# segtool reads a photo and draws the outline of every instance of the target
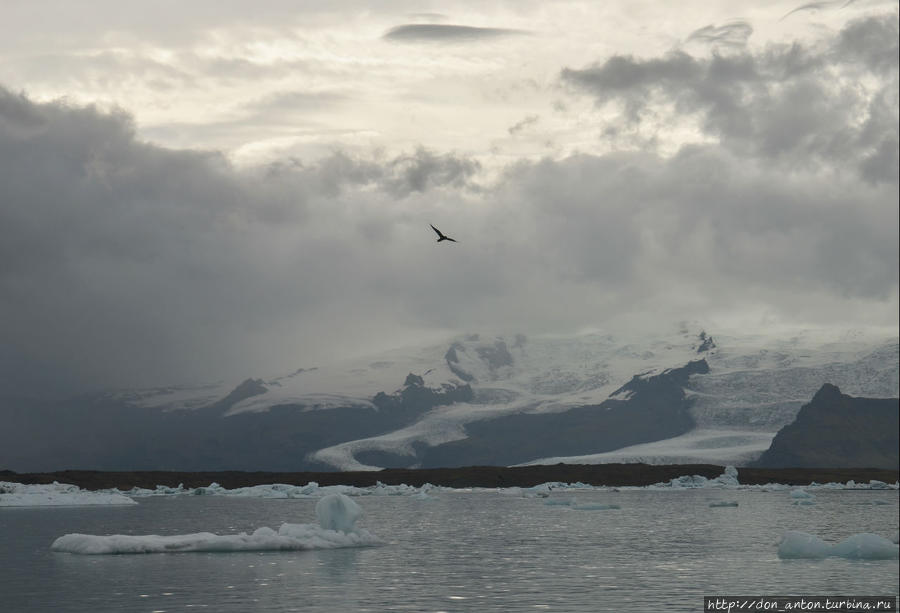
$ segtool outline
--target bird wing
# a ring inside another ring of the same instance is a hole
[[[439,230],[434,226],[430,224],[432,228],[437,234],[439,237],[444,238],[444,236],[441,232],[440,230]]]

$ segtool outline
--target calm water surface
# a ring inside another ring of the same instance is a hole
[[[554,492],[551,497],[577,498],[579,503],[615,503],[622,509],[583,511],[494,492],[441,492],[432,501],[396,496],[355,498],[366,512],[359,524],[386,541],[379,547],[298,552],[153,554],[90,556],[51,552],[50,543],[62,534],[182,534],[206,531],[224,534],[289,523],[315,523],[315,500],[284,500],[189,496],[140,498],[134,507],[0,509],[0,610],[6,612],[195,611],[260,612],[311,611],[702,611],[702,597],[708,594],[763,595],[897,595],[899,561],[779,560],[775,547],[783,530],[798,529],[834,542],[858,532],[874,532],[890,538],[898,529],[898,491],[819,491],[814,506],[794,506],[788,492],[692,490],[682,491],[633,490],[617,492]],[[739,507],[709,508],[710,501],[737,500]]]

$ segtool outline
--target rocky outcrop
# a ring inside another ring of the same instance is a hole
[[[794,422],[780,429],[770,447],[754,465],[762,467],[863,467],[897,469],[900,462],[900,436],[898,432],[900,409],[900,399],[886,399],[857,398],[843,394],[835,385],[824,384],[810,402],[801,408]]]

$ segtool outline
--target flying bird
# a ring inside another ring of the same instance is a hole
[[[453,242],[457,242],[456,240],[445,235],[438,229],[434,226],[430,224],[433,230],[437,233],[438,237],[437,242],[445,241],[445,240]]]

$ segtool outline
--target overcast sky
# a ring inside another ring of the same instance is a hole
[[[378,2],[301,3],[271,0],[131,3],[34,0],[5,3],[0,28],[0,361],[6,379],[92,387],[147,385],[275,374],[346,356],[465,333],[565,333],[630,325],[658,328],[688,319],[704,326],[764,330],[783,325],[898,327],[898,3],[877,1],[761,2]],[[460,243],[436,245],[432,222]]]

